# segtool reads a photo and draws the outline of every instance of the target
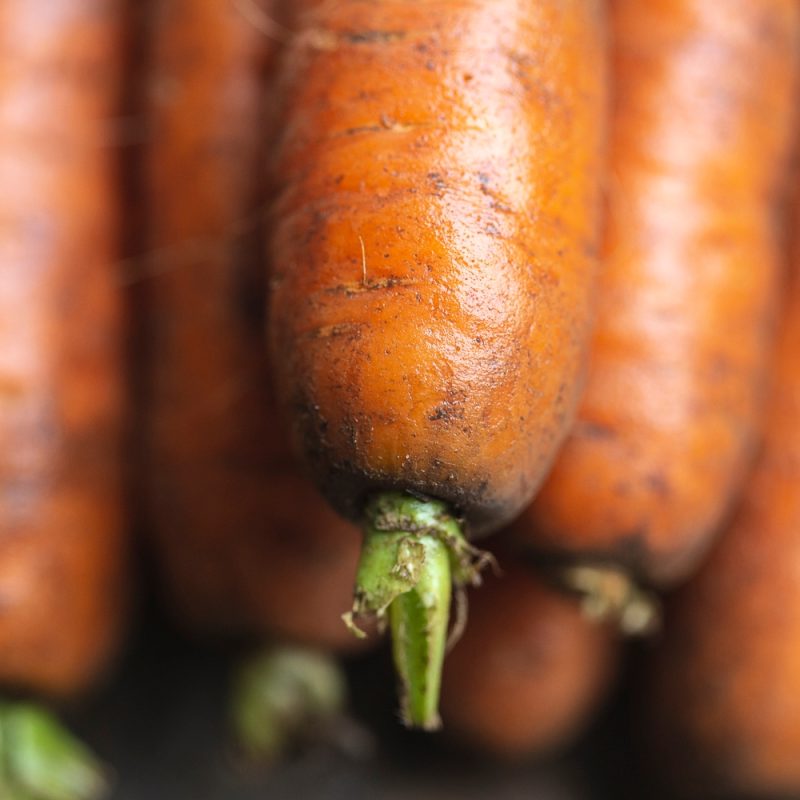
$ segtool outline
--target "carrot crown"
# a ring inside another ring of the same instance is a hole
[[[357,575],[353,608],[343,619],[356,635],[365,635],[356,622],[360,617],[376,618],[380,627],[390,624],[394,660],[400,684],[401,712],[405,725],[431,730],[440,727],[438,705],[443,661],[448,642],[450,608],[453,585],[459,591],[468,584],[477,585],[480,581],[480,572],[491,557],[469,545],[462,532],[460,523],[443,502],[395,492],[385,492],[375,496],[366,504],[364,528],[365,539]]]

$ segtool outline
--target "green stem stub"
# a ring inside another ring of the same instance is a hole
[[[648,636],[658,631],[661,624],[661,608],[657,595],[640,588],[625,571],[615,566],[593,565],[573,565],[560,570],[559,582],[569,590],[579,595],[584,614],[590,619],[603,622],[613,622],[625,636]]]
[[[492,558],[471,546],[463,536],[459,523],[442,502],[391,492],[374,496],[366,506],[364,530],[365,538],[357,575],[353,609],[343,619],[357,636],[365,636],[356,622],[361,618],[375,618],[382,629],[390,621],[394,659],[400,682],[402,719],[409,726],[432,730],[439,727],[438,703],[442,666],[447,643],[452,586],[477,585],[480,581],[480,571]]]
[[[49,714],[37,706],[26,703],[0,704],[0,798],[11,800],[95,800],[106,795],[109,787],[106,773],[89,750],[69,733]]]
[[[277,759],[298,742],[311,737],[314,731],[341,715],[346,704],[347,691],[344,678],[334,658],[321,652],[289,644],[266,649],[245,663],[236,674],[233,695],[233,722],[238,740],[250,759],[257,762],[269,762]]]

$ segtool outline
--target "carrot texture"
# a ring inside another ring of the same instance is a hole
[[[333,505],[353,519],[360,520],[367,497],[386,489],[411,491],[445,500],[467,518],[471,535],[492,531],[519,512],[542,480],[569,423],[578,393],[595,267],[599,170],[603,133],[603,32],[598,3],[587,0],[534,3],[511,0],[443,2],[306,2],[293,3],[296,15],[280,71],[279,137],[270,155],[277,192],[271,248],[271,342],[277,388],[290,414],[296,448]]]
[[[796,79],[800,7],[792,0],[732,0],[724,9],[703,0],[613,0],[611,18],[614,92],[605,242],[597,324],[591,351],[588,385],[575,426],[545,486],[520,524],[520,536],[540,549],[582,561],[608,562],[622,566],[645,582],[665,587],[685,579],[698,565],[741,483],[751,459],[761,413],[781,261],[776,211],[787,166]]]

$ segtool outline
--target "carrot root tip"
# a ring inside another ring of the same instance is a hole
[[[28,800],[95,800],[107,796],[110,787],[109,774],[90,751],[47,712],[38,706],[26,703],[0,705],[0,797],[21,798]]]
[[[453,644],[448,638],[452,586],[479,585],[481,569],[493,562],[491,556],[476,549],[466,541],[457,520],[441,502],[388,491],[372,498],[365,510],[365,539],[358,571],[353,608],[344,620],[356,633],[360,630],[354,621],[361,617],[374,617],[380,626],[391,625],[394,660],[400,684],[401,716],[406,725],[432,731],[439,728],[438,702],[445,649]],[[466,612],[462,605],[462,619]]]

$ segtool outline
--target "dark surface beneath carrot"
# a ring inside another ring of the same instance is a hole
[[[348,661],[347,669],[358,717],[369,722],[381,737],[380,751],[372,761],[359,762],[323,747],[276,766],[269,774],[241,771],[232,756],[225,730],[227,709],[226,679],[240,654],[239,650],[203,649],[188,642],[151,609],[142,622],[140,634],[118,679],[70,720],[76,730],[114,767],[118,778],[114,800],[153,798],[175,800],[255,800],[268,796],[273,800],[362,800],[434,797],[438,800],[482,800],[487,797],[508,800],[524,797],[546,800],[639,800],[643,795],[632,758],[633,745],[626,731],[626,713],[621,705],[604,716],[577,749],[552,763],[509,766],[466,759],[462,751],[448,750],[439,738],[405,731],[394,723],[389,656],[385,650]]]

